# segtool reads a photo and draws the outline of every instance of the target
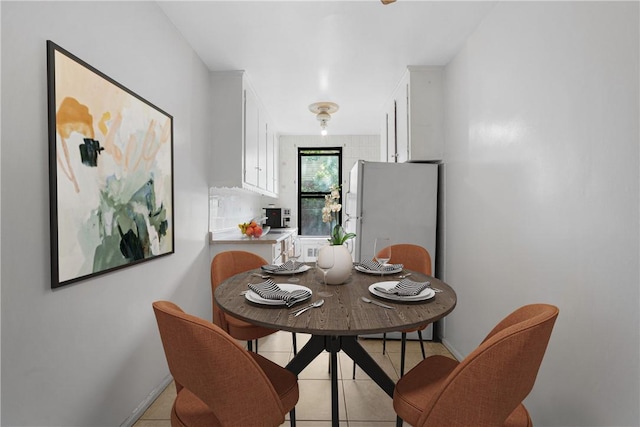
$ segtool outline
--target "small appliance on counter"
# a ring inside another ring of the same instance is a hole
[[[266,220],[264,224],[273,228],[290,228],[291,212],[291,208],[284,208],[268,207],[263,209]]]

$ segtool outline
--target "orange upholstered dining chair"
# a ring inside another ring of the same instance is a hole
[[[462,427],[466,426],[485,427],[532,427],[532,421],[522,402],[532,389],[551,335],[559,311],[556,306],[545,304],[531,304],[517,309],[498,324],[478,347],[461,362],[439,355],[428,357],[400,378],[394,390],[393,405],[398,416],[412,426],[429,427]]]
[[[219,285],[230,277],[240,273],[262,267],[267,264],[266,260],[260,256],[250,252],[240,251],[227,251],[216,254],[211,262],[211,293],[213,312],[213,323],[219,326],[227,333],[236,339],[247,341],[247,347],[249,351],[253,350],[252,342],[255,340],[255,351],[258,352],[258,339],[277,332],[275,329],[264,328],[244,321],[224,313],[216,303],[216,299],[213,295]],[[296,334],[292,332],[291,335],[293,339],[293,354],[297,354],[296,341]]]
[[[153,306],[168,365],[175,382],[177,393],[171,412],[171,427],[255,426],[280,426],[285,420],[285,415],[290,412],[291,425],[295,427],[295,406],[299,397],[297,377],[292,373],[258,354],[246,350],[220,328],[212,323],[186,313],[174,303],[166,301],[156,301]]]
[[[217,325],[234,338],[247,341],[248,349],[252,351],[252,341],[255,340],[255,351],[258,352],[258,339],[277,332],[276,330],[262,327],[244,321],[224,313],[218,306],[213,295],[217,287],[225,280],[239,273],[258,268],[269,263],[265,259],[255,254],[244,251],[226,251],[218,254],[213,258],[211,265],[211,283],[212,291],[213,323]],[[295,338],[295,333],[293,339],[294,354],[297,353]]]
[[[432,274],[432,263],[430,254],[424,247],[413,244],[397,244],[391,246],[391,257],[388,263],[395,264],[403,264],[404,268],[431,276]],[[401,331],[401,371],[400,376],[404,375],[405,366],[406,340],[407,333],[417,332],[419,339],[423,359],[426,357],[423,340],[422,331],[429,325],[426,324],[419,327]],[[385,354],[386,348],[386,332],[383,335],[383,354]],[[355,372],[356,366],[354,362],[353,371],[353,377],[355,380]]]

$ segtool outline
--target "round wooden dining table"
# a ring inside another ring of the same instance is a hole
[[[423,301],[411,302],[397,301],[378,297],[370,293],[369,286],[375,283],[399,280],[399,274],[387,275],[364,273],[354,269],[348,281],[341,285],[323,285],[322,273],[311,265],[309,270],[294,275],[299,279],[295,284],[305,286],[313,292],[311,298],[290,308],[283,305],[265,305],[248,301],[243,292],[248,290],[248,283],[258,284],[265,280],[255,274],[265,274],[260,268],[235,275],[218,286],[214,294],[215,301],[223,311],[247,322],[272,329],[311,334],[311,338],[285,367],[297,375],[323,351],[330,352],[330,363],[332,399],[332,425],[338,426],[338,385],[337,352],[343,351],[373,380],[392,398],[395,384],[359,343],[357,339],[359,335],[405,330],[432,323],[449,314],[455,307],[457,299],[455,293],[451,287],[439,279],[413,271],[408,278],[418,282],[429,281],[436,292],[434,297]],[[324,298],[323,306],[311,309],[296,317],[289,314],[296,309]],[[272,279],[277,283],[287,284],[291,275],[272,275]],[[362,296],[394,308],[389,309],[363,301]],[[332,296],[320,296],[326,293]]]

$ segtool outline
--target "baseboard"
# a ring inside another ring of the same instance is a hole
[[[132,427],[135,423],[144,413],[159,396],[173,380],[172,375],[167,375],[162,381],[160,385],[151,391],[151,393],[144,399],[127,419],[121,423],[120,427]]]
[[[454,356],[458,361],[462,361],[464,359],[463,355],[452,346],[450,342],[446,339],[442,339],[442,343],[447,349],[450,353],[454,355]]]

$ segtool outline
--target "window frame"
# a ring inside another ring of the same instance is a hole
[[[342,199],[342,185],[343,153],[342,147],[337,146],[335,147],[298,147],[298,173],[297,196],[298,213],[297,218],[297,225],[300,235],[305,236],[302,232],[302,203],[303,199],[324,199],[326,195],[331,194],[331,191],[323,192],[302,192],[302,169],[303,157],[312,156],[338,156],[338,180],[337,184],[339,187],[341,201]],[[338,222],[342,225],[342,215],[338,215]],[[324,237],[330,235],[325,235],[308,235],[312,237]]]

